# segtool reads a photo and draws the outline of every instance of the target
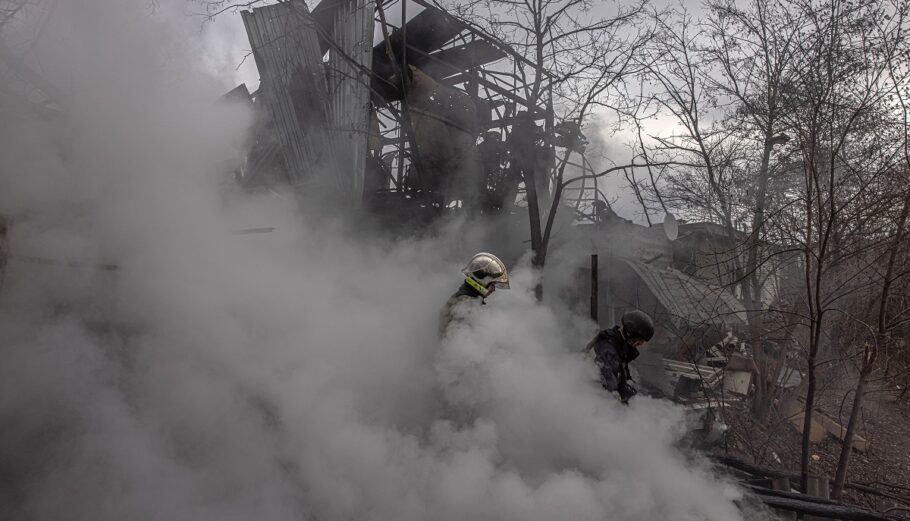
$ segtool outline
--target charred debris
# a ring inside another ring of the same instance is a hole
[[[533,169],[541,177],[539,186],[547,186],[546,174],[555,166],[557,148],[569,146],[583,158],[585,140],[576,125],[555,122],[552,107],[534,105],[525,98],[527,61],[508,45],[422,0],[395,3],[396,13],[386,13],[382,2],[324,0],[310,12],[304,2],[284,2],[241,12],[261,79],[260,88],[251,94],[243,84],[225,95],[225,99],[250,104],[259,118],[250,136],[249,151],[236,170],[236,179],[242,186],[253,189],[276,185],[291,186],[303,194],[321,194],[405,226],[421,226],[451,211],[490,214],[512,211],[523,192],[521,171]],[[574,189],[574,208],[591,207],[598,194],[589,182]],[[408,22],[398,28],[387,21],[393,15]],[[575,166],[589,172],[591,166],[584,160]]]

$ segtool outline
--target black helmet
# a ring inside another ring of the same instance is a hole
[[[634,310],[624,314],[621,319],[621,324],[624,335],[627,341],[634,339],[640,339],[648,342],[654,335],[654,325],[650,316],[643,312],[638,310]]]

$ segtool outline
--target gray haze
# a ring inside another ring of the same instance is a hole
[[[740,492],[673,448],[681,433],[681,412],[669,404],[642,398],[626,409],[599,392],[589,366],[573,351],[583,345],[591,331],[571,327],[533,299],[531,271],[516,266],[511,291],[497,292],[468,327],[457,328],[441,343],[437,338],[437,310],[460,282],[458,267],[473,251],[463,251],[455,224],[432,238],[385,244],[351,238],[349,223],[331,222],[309,227],[288,196],[238,197],[226,189],[221,166],[233,157],[250,115],[212,102],[232,85],[213,77],[224,57],[212,56],[196,20],[184,17],[184,4],[164,1],[152,14],[145,1],[87,0],[61,2],[50,26],[28,59],[65,93],[66,119],[43,121],[4,100],[0,129],[0,212],[13,217],[11,260],[0,297],[0,520],[370,520],[741,519],[734,503]],[[271,234],[237,235],[232,231],[266,225],[277,229]],[[58,264],[35,263],[34,258],[57,259]]]

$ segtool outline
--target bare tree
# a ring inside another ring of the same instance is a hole
[[[737,244],[737,223],[742,192],[743,162],[748,153],[748,142],[741,139],[742,127],[738,124],[730,125],[725,115],[725,108],[720,104],[715,69],[715,56],[705,51],[709,42],[707,28],[696,22],[685,9],[678,9],[668,16],[655,12],[654,17],[661,31],[650,47],[646,63],[647,77],[653,84],[649,97],[664,114],[677,124],[675,132],[668,135],[649,135],[652,146],[641,142],[643,153],[655,162],[672,161],[689,166],[677,169],[668,176],[662,199],[668,204],[702,215],[712,221],[721,223],[731,244]],[[735,284],[742,280],[743,268],[737,251],[732,249],[724,254],[731,265],[732,280]]]
[[[760,268],[772,154],[774,147],[787,143],[785,114],[791,80],[794,43],[801,22],[789,15],[787,7],[780,2],[753,1],[742,7],[732,0],[721,0],[708,3],[709,13],[704,25],[710,39],[705,50],[712,59],[716,73],[712,78],[712,86],[733,103],[732,117],[740,126],[740,138],[756,143],[760,148],[759,166],[749,180],[751,185],[750,203],[751,223],[745,246],[746,261],[743,268],[742,293],[749,314],[750,338],[759,372],[752,410],[760,420],[766,417],[770,403],[770,398],[779,368],[764,352],[763,309]]]
[[[545,146],[555,153],[554,127],[557,121],[568,122],[580,130],[594,110],[612,109],[617,113],[624,112],[618,108],[625,103],[626,82],[635,76],[639,67],[637,57],[653,33],[650,27],[641,27],[648,0],[636,0],[628,5],[621,5],[608,17],[591,17],[593,2],[588,0],[488,0],[484,2],[461,3],[459,11],[512,46],[527,59],[526,66],[517,70],[525,85],[525,98],[531,107],[545,107]],[[580,149],[565,142],[561,147],[564,155],[554,164],[535,164],[533,175],[523,175],[528,204],[533,266],[539,270],[544,267],[553,226],[564,190],[572,181],[566,179],[570,156]],[[552,187],[537,185],[542,180],[552,179]],[[482,5],[486,10],[485,16],[478,16],[478,8]],[[542,299],[542,285],[538,285],[535,293]],[[578,135],[566,139],[571,143]],[[549,210],[543,214],[541,206]]]
[[[801,157],[802,184],[799,195],[800,205],[796,214],[802,220],[791,239],[800,246],[804,259],[805,319],[808,330],[806,361],[808,375],[801,456],[802,490],[808,487],[809,434],[818,386],[817,375],[818,355],[826,333],[827,321],[845,295],[844,282],[853,276],[832,276],[863,250],[861,242],[847,240],[848,236],[858,231],[865,210],[860,204],[861,196],[872,190],[885,171],[870,162],[883,157],[867,146],[868,141],[880,127],[882,104],[895,88],[888,75],[890,59],[896,41],[904,36],[893,28],[881,35],[878,31],[886,14],[880,10],[880,2],[843,2],[839,0],[816,2],[798,0],[791,3],[789,11],[805,21],[795,40],[795,56],[799,57],[793,68],[793,105],[787,113],[788,125],[793,131],[795,144]]]
[[[661,36],[653,45],[648,71],[656,86],[652,99],[680,124],[675,135],[651,136],[658,145],[649,147],[651,157],[670,157],[693,164],[669,176],[661,201],[721,221],[730,236],[730,244],[740,243],[738,228],[749,221],[742,249],[730,252],[733,276],[749,309],[750,337],[760,370],[753,410],[759,419],[767,416],[776,382],[779,362],[766,355],[761,341],[772,326],[767,317],[798,318],[808,331],[805,341],[808,382],[801,467],[804,490],[808,471],[808,433],[818,385],[816,374],[817,361],[832,312],[844,314],[846,297],[869,289],[867,272],[885,266],[879,275],[877,301],[880,325],[887,313],[888,287],[902,270],[897,244],[903,240],[906,218],[902,199],[895,200],[895,185],[884,182],[895,173],[893,148],[888,140],[891,115],[904,109],[887,102],[905,82],[906,52],[900,27],[906,30],[905,1],[884,6],[871,2],[781,0],[747,4],[718,0],[708,4],[709,16],[697,23],[683,9],[671,20],[661,19]],[[802,255],[804,297],[783,307],[779,301],[770,311],[762,301],[763,282],[777,256],[797,249]],[[851,435],[864,386],[876,359],[872,351],[887,341],[885,325],[867,346],[848,430]],[[850,444],[845,441],[839,477],[842,481]],[[775,158],[776,145],[799,159]]]
[[[899,150],[900,160],[894,166],[906,175],[892,175],[899,183],[889,183],[888,188],[897,189],[891,193],[903,194],[898,205],[899,213],[893,223],[893,234],[884,251],[886,265],[877,296],[878,302],[873,339],[863,343],[863,354],[849,419],[846,428],[832,491],[833,497],[840,499],[846,479],[853,441],[867,384],[878,359],[879,350],[889,341],[888,334],[890,327],[888,312],[893,283],[907,272],[898,263],[900,250],[905,237],[907,221],[910,214],[910,191],[907,187],[906,173],[910,171],[910,130],[908,126],[908,109],[905,91],[908,81],[905,58],[908,51],[907,42],[896,33],[904,29],[910,10],[908,3],[893,3],[885,9],[889,17],[873,19],[872,36],[882,39],[883,47],[876,50],[885,62],[887,77],[886,84],[894,90],[890,93],[895,101],[900,117],[897,122]]]

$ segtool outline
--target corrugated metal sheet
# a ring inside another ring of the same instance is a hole
[[[656,268],[636,261],[626,260],[625,262],[631,267],[670,314],[674,318],[681,319],[693,324],[718,325],[731,327],[747,326],[747,317],[745,308],[735,297],[723,288],[712,286],[672,268]]]
[[[407,41],[406,52],[407,63],[418,67],[427,62],[426,55],[435,51],[454,38],[465,28],[463,24],[441,10],[432,7],[428,7],[407,22],[406,37]],[[399,68],[389,60],[385,47],[385,42],[381,41],[373,49],[373,70],[375,74],[372,87],[387,100],[400,100],[402,95],[398,87],[388,82]],[[401,59],[400,52],[402,45],[403,32],[400,28],[393,31],[389,37],[389,41],[395,53],[396,61]]]
[[[282,144],[291,183],[297,185],[314,182],[322,184],[331,173],[332,154],[325,130],[326,120],[325,109],[327,99],[324,68],[316,32],[312,26],[313,22],[303,15],[309,13],[303,1],[265,6],[241,13],[261,78],[263,99],[274,121],[277,133]]]
[[[338,7],[333,23],[333,39],[340,52],[329,50],[329,83],[330,103],[329,118],[332,131],[332,143],[338,152],[335,187],[343,193],[352,204],[359,205],[362,201],[364,175],[368,145],[371,109],[369,84],[371,79],[368,72],[372,64],[375,1],[371,0],[349,0]]]

